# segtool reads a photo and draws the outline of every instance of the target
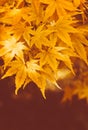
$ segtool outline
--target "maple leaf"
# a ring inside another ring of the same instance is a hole
[[[48,68],[46,67],[47,68],[42,68],[38,65],[37,61],[38,62],[37,60],[31,60],[26,63],[27,65],[27,70],[28,76],[40,89],[44,98],[46,98],[45,95],[45,90],[48,84],[46,83],[52,83],[50,84],[54,85],[60,89],[61,89],[57,83],[56,84],[56,80],[54,76],[53,75],[52,71]],[[52,76],[51,74],[52,72]]]
[[[0,22],[6,24],[12,25],[18,23],[21,19],[22,15],[21,12],[22,14],[21,9],[18,9],[14,8],[12,9],[8,9],[6,13],[5,13],[3,17],[0,18]]]
[[[56,11],[59,17],[60,16],[66,15],[66,11],[68,10],[69,11],[73,11],[75,9],[72,3],[72,2],[65,0],[61,1],[63,0],[46,0],[48,1],[44,0],[41,0],[39,1],[45,4],[48,4],[48,6],[45,11],[45,18],[43,19],[47,20],[50,16],[51,17],[55,12]]]
[[[41,74],[45,77],[46,83],[46,88],[45,86],[46,89],[50,87],[50,86],[53,87],[54,86],[60,89],[62,88],[58,85],[56,76],[56,72],[52,71],[52,70],[49,65],[45,65],[43,68],[43,71],[42,69]],[[49,85],[49,86],[48,87],[48,85]]]
[[[0,42],[0,45],[2,45],[2,48],[0,50],[0,57],[5,56],[4,59],[5,57],[5,61],[6,65],[8,61],[10,62],[14,57],[15,55],[19,57],[20,59],[24,60],[23,51],[23,50],[27,50],[27,48],[24,44],[23,42],[17,42],[17,40],[13,37],[10,38],[10,39]]]
[[[28,26],[23,22],[19,22],[19,23],[13,26],[12,26],[11,30],[12,28],[12,33],[14,37],[18,40],[21,38],[23,38],[26,42],[28,45],[29,47],[30,45],[30,34],[31,34],[35,31],[32,30],[32,26]]]
[[[2,41],[10,38],[12,33],[12,29],[9,27],[7,27],[3,25],[4,26],[0,25],[0,33],[1,31],[0,37],[0,41]]]
[[[41,6],[40,5],[39,1],[38,3],[39,3],[38,5],[36,4],[37,0],[35,1],[31,1],[30,3],[30,0],[26,2],[30,4],[28,5],[30,6],[21,8],[21,13],[23,14],[22,17],[25,21],[29,23],[29,25],[30,25],[32,21],[32,25],[35,25],[33,26],[38,25],[39,25],[42,20],[44,16],[42,15],[44,14],[43,11],[43,7]],[[39,5],[39,8],[38,6]]]
[[[77,29],[72,26],[72,25],[74,22],[71,18],[65,17],[61,17],[63,18],[59,18],[54,25],[55,26],[51,26],[50,29],[54,30],[57,36],[65,43],[70,47],[73,48],[72,42],[71,39],[71,35],[69,34],[73,33],[71,34],[79,32],[77,30]]]
[[[45,64],[49,64],[49,65],[55,73],[55,71],[56,71],[59,64],[59,61],[61,61],[65,63],[66,65],[72,72],[74,75],[74,73],[71,60],[70,59],[69,55],[63,53],[62,51],[68,49],[64,47],[52,47],[54,48],[50,48],[47,50],[43,50],[39,53],[37,54],[36,58],[40,58],[40,66],[44,66]]]
[[[42,48],[42,45],[48,46],[49,44],[49,42],[47,36],[53,31],[48,29],[45,30],[44,28],[44,24],[39,26],[38,27],[34,32],[33,34],[32,32],[33,37],[31,39],[31,46],[33,46],[35,44],[36,47],[40,49]]]
[[[59,53],[58,55],[58,59],[64,62],[66,66],[70,69],[73,74],[75,75],[72,65],[72,60],[71,62],[70,56],[62,53]]]
[[[22,65],[21,65],[20,69],[17,71],[15,79],[16,88],[15,92],[17,95],[17,93],[19,89],[20,88],[21,88],[25,81],[27,76],[26,66],[24,64]]]
[[[58,70],[57,69],[58,63],[57,59],[59,59],[58,55],[59,55],[58,51],[60,51],[66,49],[65,47],[55,47],[51,48],[46,49],[48,50],[43,50],[39,53],[37,54],[36,58],[40,58],[40,66],[44,66],[45,64],[49,64],[49,65],[52,69],[54,71]]]
[[[30,35],[32,35],[34,31],[33,31],[31,26],[26,26],[23,33],[23,37],[29,47],[31,46],[31,41],[30,43],[31,37]]]
[[[19,22],[19,23],[14,25],[13,27],[12,25],[12,33],[17,40],[19,40],[25,31],[25,23],[23,22]]]
[[[34,8],[36,14],[39,15],[40,13],[40,0],[35,0],[37,1],[33,0],[32,0],[32,4]]]
[[[73,41],[73,45],[80,58],[84,60],[86,64],[87,63],[88,65],[88,62],[87,53],[85,48],[83,44],[84,43],[86,45],[88,45],[88,41],[86,39],[83,35],[79,33],[80,34],[73,35],[72,38],[73,38],[72,41]]]
[[[9,68],[6,72],[2,77],[2,79],[7,77],[15,75],[15,80],[16,88],[15,92],[17,95],[17,91],[18,91],[21,86],[22,88],[22,84],[23,85],[26,78],[27,77],[27,73],[25,64],[23,63],[24,62],[19,59],[18,59],[16,60],[15,60],[9,63]]]
[[[28,7],[25,7],[21,8],[22,17],[25,22],[29,23],[30,26],[30,22],[34,20],[33,19],[31,16],[31,18],[29,17],[33,14],[31,6],[30,8]]]
[[[11,62],[9,62],[8,66],[9,68],[6,72],[2,77],[2,79],[10,76],[15,75],[20,68],[22,64],[23,64],[21,60],[15,60]]]
[[[28,60],[26,64],[27,66],[27,70],[28,76],[40,89],[42,93],[44,98],[45,98],[45,92],[46,82],[46,78],[42,75],[41,75],[40,71],[42,70],[40,66],[38,64],[38,60],[33,60],[32,58],[29,62]]]

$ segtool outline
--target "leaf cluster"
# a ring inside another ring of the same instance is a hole
[[[62,68],[66,67],[74,74],[73,64],[72,59],[74,57],[80,58],[82,60],[88,65],[88,52],[86,48],[88,48],[88,31],[87,14],[88,16],[87,8],[88,10],[87,1],[85,0],[30,0],[1,0],[0,3],[0,56],[3,60],[4,62],[3,66],[4,72],[2,78],[5,78],[9,76],[15,76],[16,91],[15,92],[17,95],[17,91],[22,87],[25,87],[28,83],[33,82],[39,87],[44,97],[45,97],[45,91],[47,84],[47,82],[51,82],[55,86],[59,87],[59,86],[56,81],[61,77],[57,76],[58,71]]]

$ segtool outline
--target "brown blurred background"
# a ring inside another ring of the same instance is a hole
[[[0,130],[88,130],[88,105],[85,100],[79,100],[78,101],[77,96],[73,97],[72,101],[68,101],[64,103],[61,103],[62,95],[63,97],[63,92],[62,92],[56,91],[58,92],[47,91],[46,94],[47,99],[45,101],[43,98],[39,90],[34,84],[32,84],[24,89],[24,91],[22,90],[19,91],[18,96],[15,96],[14,93],[14,86],[11,86],[9,77],[8,79],[1,80],[0,83]]]

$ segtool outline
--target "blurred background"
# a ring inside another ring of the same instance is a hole
[[[6,79],[0,81],[0,130],[44,130],[88,130],[88,105],[85,99],[80,100],[79,101],[77,95],[73,96],[72,101],[61,102],[63,96],[63,92],[55,91],[56,92],[48,90],[46,92],[46,100],[44,99],[43,98],[38,88],[32,83],[25,88],[24,91],[20,89],[20,90],[17,96],[15,94],[14,96],[14,91],[15,87],[13,86],[11,86],[10,82],[11,82],[9,78]]]

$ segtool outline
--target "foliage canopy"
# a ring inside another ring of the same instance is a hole
[[[9,76],[15,76],[16,91],[15,92],[17,95],[17,91],[22,87],[25,87],[28,83],[33,82],[39,87],[44,97],[45,97],[45,90],[47,85],[47,81],[51,82],[54,86],[60,87],[57,83],[58,78],[62,78],[58,76],[58,71],[59,71],[65,68],[75,74],[73,66],[74,60],[73,62],[72,58],[79,58],[85,62],[88,66],[88,4],[86,0],[1,0],[0,3],[0,57],[3,59],[4,63],[1,68],[3,68],[4,72],[1,78],[5,78]],[[86,89],[86,87],[84,87],[84,92]],[[63,72],[64,74],[65,76],[65,72]],[[87,93],[87,97],[88,99],[88,95]],[[88,87],[87,90],[88,92]]]

